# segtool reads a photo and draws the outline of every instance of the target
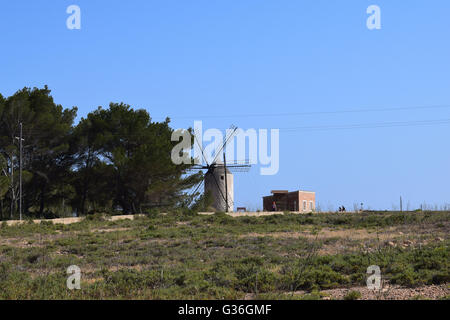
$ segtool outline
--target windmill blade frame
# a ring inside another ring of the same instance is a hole
[[[248,172],[250,169],[250,167],[231,167],[227,166],[227,169],[231,172]]]
[[[208,162],[205,152],[200,143],[200,140],[195,131],[194,138],[195,142],[200,149],[202,159],[207,164],[200,163],[194,164],[185,170],[188,171],[195,171],[206,170],[203,181],[193,187],[188,197],[188,204],[190,207],[197,197],[198,192],[202,185],[204,186],[204,192],[210,192],[214,200],[212,207],[217,211],[224,211],[228,212],[234,208],[234,180],[232,172],[247,172],[251,169],[250,160],[232,161],[226,161],[226,149],[229,142],[235,135],[238,129],[235,125],[230,126],[231,129],[223,140],[223,144],[215,150],[214,157],[208,157],[213,162]],[[218,160],[221,154],[223,154],[223,162]]]
[[[228,142],[234,135],[238,128],[236,126],[232,126],[233,131],[230,133],[228,137],[226,137],[222,146],[217,152],[213,161],[213,164],[217,159],[217,158],[224,149],[225,149],[226,145]]]
[[[190,171],[188,172],[199,170],[203,170],[208,169],[208,166],[198,165],[192,165],[192,166],[186,169],[186,171]]]
[[[202,145],[200,145],[200,141],[199,143],[196,132],[194,132],[194,139],[197,143],[197,144],[199,147],[203,158],[207,166],[209,166],[209,164],[204,153]]]
[[[199,182],[195,187],[194,191],[189,194],[188,197],[190,201],[189,200],[188,206],[190,206],[194,201],[195,195],[202,185],[204,185],[204,180],[203,180]]]

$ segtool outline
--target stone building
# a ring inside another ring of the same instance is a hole
[[[314,212],[316,207],[315,202],[315,192],[298,190],[290,192],[287,190],[271,190],[272,195],[263,197],[263,211],[273,211],[273,202],[277,203],[276,204],[276,211],[287,211],[298,212],[303,213]]]

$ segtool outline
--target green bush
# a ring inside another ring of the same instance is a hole
[[[86,215],[85,220],[88,221],[105,221],[105,218],[103,214],[99,213],[93,213]]]
[[[344,296],[344,300],[357,300],[361,298],[361,293],[358,291],[351,291]]]

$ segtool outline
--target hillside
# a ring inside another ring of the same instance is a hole
[[[112,221],[99,215],[95,215],[71,224],[35,223],[31,222],[8,226],[4,221],[0,228],[0,299],[268,299],[378,299],[449,298],[450,268],[449,249],[450,212],[365,212],[353,214],[326,213],[302,215],[289,214],[257,217],[231,217],[224,214],[186,216],[179,213],[156,214]],[[372,292],[366,288],[367,268],[370,264],[380,266],[384,289]],[[81,270],[81,290],[67,290],[67,267],[77,265]]]

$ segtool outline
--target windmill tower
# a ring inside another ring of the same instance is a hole
[[[207,170],[204,177],[204,181],[196,186],[193,193],[194,195],[203,183],[204,185],[204,191],[205,193],[209,192],[213,199],[213,207],[216,211],[225,212],[233,211],[234,205],[234,178],[232,172],[246,172],[249,170],[250,166],[248,161],[241,161],[227,162],[225,152],[226,146],[228,142],[234,135],[236,133],[237,127],[232,127],[233,131],[225,138],[222,146],[215,156],[211,164],[207,161],[202,148],[195,136],[196,141],[199,145],[206,165],[195,165],[189,169],[192,170]],[[217,159],[223,151],[223,161]]]
[[[213,198],[213,202],[212,206],[218,211],[228,212],[229,211],[233,211],[234,203],[234,182],[233,175],[230,170],[220,163],[218,163],[216,169],[206,172],[204,180],[204,191],[205,193],[209,192]]]

